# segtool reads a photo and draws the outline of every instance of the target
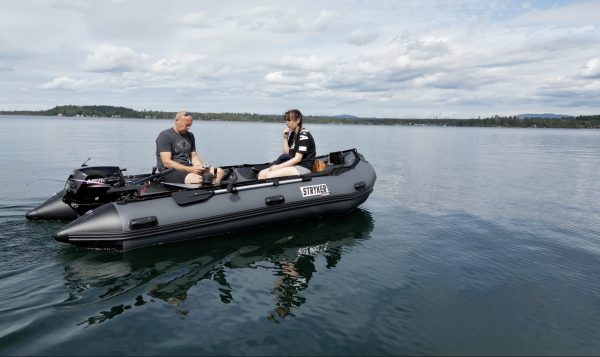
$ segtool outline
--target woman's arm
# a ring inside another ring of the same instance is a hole
[[[289,154],[289,145],[288,141],[289,135],[289,128],[286,127],[283,132],[283,138],[284,138],[282,151],[286,154]]]

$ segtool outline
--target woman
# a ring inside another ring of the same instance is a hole
[[[290,155],[290,159],[281,163],[273,165],[259,172],[258,179],[264,179],[286,176],[297,176],[311,173],[311,169],[316,156],[316,146],[313,138],[309,131],[302,127],[302,123],[303,117],[300,111],[295,108],[286,112],[284,116],[287,126],[283,133],[284,140],[283,145],[283,153]]]

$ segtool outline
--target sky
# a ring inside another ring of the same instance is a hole
[[[281,114],[296,107],[306,115],[349,115],[384,118],[471,118],[528,113],[549,113],[575,115],[600,115],[600,1],[418,0],[261,1],[57,0],[14,1],[0,0],[0,110],[44,110],[59,105],[111,105],[147,110]]]

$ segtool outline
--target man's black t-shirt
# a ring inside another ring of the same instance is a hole
[[[163,170],[164,166],[160,158],[160,152],[171,152],[172,156],[172,160],[181,164],[188,166],[191,164],[191,152],[196,151],[194,135],[188,131],[182,135],[176,132],[172,127],[161,132],[156,139],[156,148],[157,166],[159,170]]]
[[[296,139],[296,133],[291,131],[288,140],[289,149],[289,153],[293,158],[297,152],[304,154],[303,155],[302,160],[298,165],[302,166],[312,171],[312,166],[314,162],[316,155],[316,145],[313,137],[307,129],[302,128],[299,132]]]

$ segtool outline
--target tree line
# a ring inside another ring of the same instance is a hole
[[[589,128],[600,129],[600,115],[585,116],[554,118],[520,118],[516,116],[495,116],[486,118],[470,119],[410,119],[388,118],[366,118],[354,117],[346,118],[322,116],[305,116],[305,123],[346,124],[375,125],[417,125],[440,126],[479,127],[565,128]],[[31,111],[0,111],[4,115],[56,116],[73,117],[108,117],[154,119],[173,119],[176,112],[145,110],[139,111],[125,107],[100,105],[88,106],[64,105],[47,110]],[[278,122],[282,121],[282,115],[243,113],[210,113],[192,112],[195,118],[203,120],[227,121],[266,122]]]

